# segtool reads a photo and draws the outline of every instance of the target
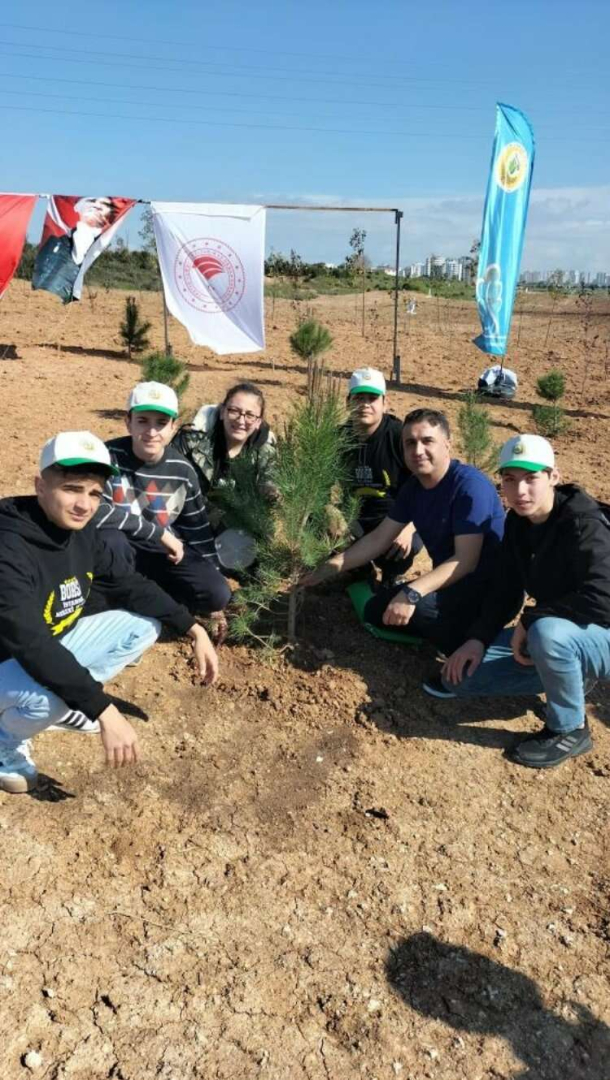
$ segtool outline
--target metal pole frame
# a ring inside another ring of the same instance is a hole
[[[393,213],[396,229],[395,282],[394,291],[394,315],[392,372],[390,381],[398,385],[401,381],[401,360],[398,350],[398,303],[400,259],[401,224],[403,212],[397,208],[383,207],[335,206],[319,206],[288,204],[267,204],[265,208],[273,210],[340,212],[377,213]]]

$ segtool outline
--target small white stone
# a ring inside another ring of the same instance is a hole
[[[55,997],[55,990],[50,987],[44,987],[42,992],[45,997],[51,999]]]
[[[34,1050],[30,1050],[25,1055],[23,1059],[24,1066],[31,1071],[34,1071],[41,1067],[43,1063],[43,1059],[41,1054]]]
[[[368,1003],[367,1007],[369,1012],[376,1012],[380,1011],[382,1007],[381,1002],[377,999],[371,998]]]
[[[323,756],[318,755],[316,758],[316,762],[319,763],[323,762]]]
[[[402,1062],[395,1060],[392,1064],[392,1068],[395,1075],[399,1075],[403,1068]]]

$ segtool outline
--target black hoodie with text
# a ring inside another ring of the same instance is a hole
[[[114,568],[113,555],[92,521],[81,530],[64,530],[50,522],[34,497],[25,496],[0,500],[0,662],[14,658],[33,679],[65,701],[70,708],[78,709],[94,720],[112,701],[103,688],[63,645],[61,640],[76,624],[79,618],[109,609],[120,609],[156,619],[183,635],[195,621],[186,608],[176,603],[153,582],[139,574],[119,575]]]
[[[488,646],[511,617],[510,613],[526,595],[535,600],[535,605],[524,607],[521,620],[526,629],[542,617],[557,617],[582,625],[593,624],[610,628],[610,523],[599,504],[580,487],[571,483],[556,487],[553,509],[545,522],[537,525],[509,510],[492,585],[481,614],[464,637],[478,639]]]

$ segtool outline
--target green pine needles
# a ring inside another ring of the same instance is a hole
[[[469,392],[464,395],[458,415],[458,424],[462,454],[466,462],[488,473],[494,473],[497,468],[498,462],[499,448],[492,437],[490,415],[488,410],[479,400],[476,392]]]
[[[544,375],[539,377],[536,384],[537,391],[541,397],[552,404],[535,404],[532,409],[532,416],[539,434],[548,438],[554,438],[566,432],[569,427],[569,421],[563,408],[559,403],[560,399],[564,396],[566,387],[564,374],[559,369],[552,369]]]
[[[314,319],[309,318],[299,324],[297,328],[290,337],[290,345],[293,352],[307,363],[307,379],[308,393],[310,397],[314,394],[314,384],[319,365],[318,360],[320,356],[330,348],[333,343],[333,339],[328,329]]]
[[[171,386],[180,400],[190,381],[186,363],[181,361],[174,357],[159,351],[151,354],[144,358],[142,362],[142,381],[155,381]]]
[[[129,360],[133,354],[141,352],[149,346],[148,332],[151,327],[151,323],[142,321],[137,300],[134,296],[127,296],[125,304],[125,311],[124,318],[120,325],[120,337],[128,353]]]
[[[255,639],[269,647],[277,645],[282,637],[295,642],[300,579],[306,571],[315,567],[349,539],[348,523],[357,517],[358,499],[344,495],[346,476],[345,458],[353,437],[344,421],[338,396],[334,393],[319,394],[296,405],[279,438],[273,478],[275,498],[267,500],[255,488],[252,464],[246,459],[235,462],[232,471],[233,484],[227,484],[216,493],[227,525],[246,529],[258,542],[258,561],[254,575],[236,595],[230,635],[237,640]]]

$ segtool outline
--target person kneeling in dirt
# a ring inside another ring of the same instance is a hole
[[[156,640],[162,623],[192,638],[194,656],[205,684],[214,683],[218,670],[217,657],[205,630],[195,622],[187,609],[174,601],[153,582],[136,573],[123,574],[92,520],[102,499],[105,482],[115,471],[104,443],[89,432],[62,432],[43,445],[34,495],[0,500],[0,790],[15,793],[33,790],[39,776],[30,754],[29,739],[47,728],[101,735],[108,765],[118,766],[138,761],[139,751],[136,733],[105,692],[102,684],[139,658]]]
[[[382,372],[371,368],[363,368],[354,371],[349,380],[347,402],[350,413],[349,429],[356,438],[345,456],[348,473],[347,483],[352,493],[361,499],[358,520],[351,529],[355,538],[372,533],[391,511],[398,491],[411,474],[405,463],[402,447],[402,421],[386,411],[386,383]],[[407,524],[390,545],[376,560],[385,586],[390,586],[409,570],[417,553],[422,549],[422,543],[412,524]]]
[[[137,384],[128,398],[126,424],[129,435],[108,441],[107,445],[117,473],[109,479],[105,491],[105,502],[96,517],[96,524],[126,571],[135,570],[156,581],[172,596],[195,614],[206,615],[215,614],[218,618],[231,599],[231,589],[219,568],[213,536],[196,470],[170,443],[176,431],[178,401],[175,392],[165,384],[149,382]]]
[[[312,585],[373,560],[388,548],[410,522],[420,535],[432,561],[433,569],[412,582],[381,590],[368,601],[364,611],[364,621],[377,626],[401,629],[429,640],[445,653],[451,652],[462,639],[464,619],[473,620],[478,615],[492,578],[494,561],[504,530],[504,511],[492,482],[480,471],[451,457],[450,428],[445,414],[429,409],[417,409],[408,414],[404,420],[402,438],[405,461],[412,474],[402,487],[390,512],[374,531],[363,537],[344,552],[333,556],[317,570],[305,577],[303,584]]]
[[[503,495],[510,509],[493,584],[480,615],[470,626],[465,641],[445,662],[441,677],[424,683],[424,690],[437,697],[471,697],[546,693],[546,721],[543,730],[519,742],[510,754],[516,763],[537,768],[550,768],[593,748],[585,713],[585,694],[597,680],[610,680],[610,515],[578,485],[560,484],[552,446],[540,436],[524,434],[509,439],[500,450],[500,470]],[[537,602],[524,608],[515,628],[501,629],[512,619],[515,605],[521,610],[525,593]]]

